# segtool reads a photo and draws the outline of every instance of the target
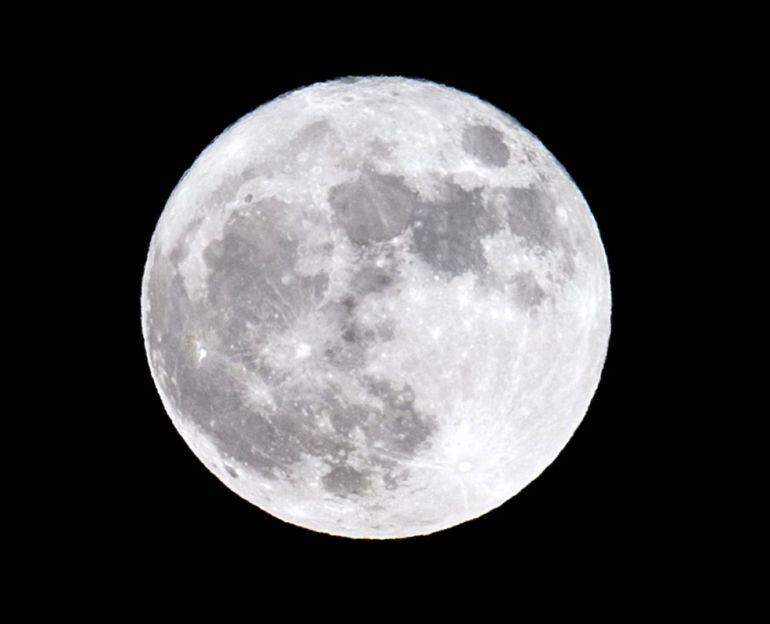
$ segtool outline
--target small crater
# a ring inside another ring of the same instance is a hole
[[[352,296],[348,295],[343,298],[341,302],[348,314],[355,308],[357,304],[356,299]]]
[[[353,343],[357,342],[357,336],[354,328],[348,327],[342,334],[342,339],[349,343]]]

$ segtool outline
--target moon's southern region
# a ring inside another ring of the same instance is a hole
[[[538,476],[556,457],[577,428],[598,385],[609,339],[611,299],[608,266],[597,226],[580,191],[551,153],[512,117],[472,95],[432,82],[396,77],[338,79],[296,90],[261,106],[229,127],[205,149],[172,192],[151,240],[142,286],[142,326],[151,373],[170,419],[199,459],[234,492],[279,519],[317,531],[356,538],[398,538],[431,533],[473,519],[501,505]]]

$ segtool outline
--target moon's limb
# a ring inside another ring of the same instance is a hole
[[[597,387],[610,331],[610,286],[606,259],[595,222],[582,195],[553,156],[515,120],[477,98],[434,83],[398,78],[365,78],[316,84],[275,99],[232,125],[203,152],[173,192],[153,236],[143,279],[142,324],[151,371],[168,414],[193,451],[214,474],[241,496],[281,519],[315,530],[352,537],[388,538],[430,533],[479,516],[514,496],[555,458],[578,426]]]

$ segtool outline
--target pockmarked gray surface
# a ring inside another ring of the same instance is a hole
[[[248,114],[215,139],[183,177],[169,199],[151,241],[142,287],[142,325],[151,372],[169,417],[195,454],[230,489],[275,517],[316,531],[359,538],[396,538],[430,533],[473,519],[501,505],[539,475],[555,458],[577,428],[597,387],[609,339],[611,302],[608,266],[598,231],[584,198],[559,163],[538,140],[510,116],[471,95],[434,83],[404,78],[372,77],[324,82],[286,94]]]

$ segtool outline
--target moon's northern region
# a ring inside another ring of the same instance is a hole
[[[151,241],[142,287],[142,326],[152,375],[171,421],[200,460],[233,491],[279,519],[320,532],[359,538],[396,538],[432,533],[480,516],[514,496],[552,462],[576,430],[597,387],[608,344],[611,302],[608,266],[597,226],[580,191],[551,153],[513,118],[472,95],[427,81],[390,77],[336,79],[294,91],[263,105],[227,129],[204,150],[171,194]]]

